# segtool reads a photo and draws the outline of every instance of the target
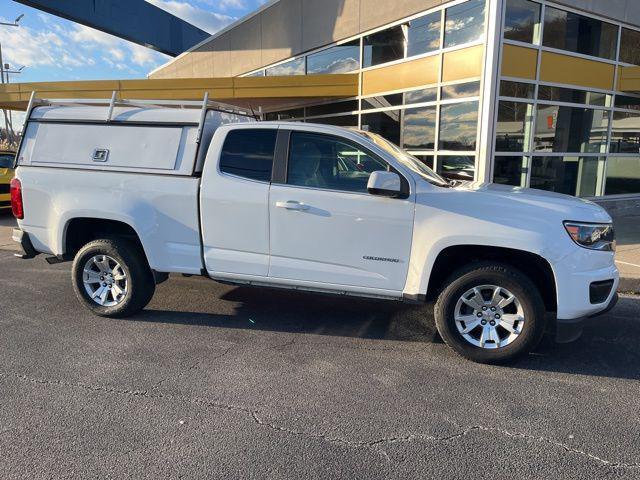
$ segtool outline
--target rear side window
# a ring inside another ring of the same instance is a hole
[[[240,129],[229,132],[224,143],[220,160],[220,168],[221,172],[235,175],[253,180],[269,182],[271,178],[276,140],[278,130],[264,129]]]
[[[15,159],[14,155],[10,154],[0,154],[0,168],[13,168],[14,159]]]

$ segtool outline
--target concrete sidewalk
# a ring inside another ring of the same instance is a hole
[[[621,281],[619,290],[623,292],[640,293],[640,201],[635,202],[623,202],[607,204],[607,202],[602,202],[601,205],[606,208],[614,220],[614,226],[616,231],[617,245],[616,262],[621,274]]]
[[[614,222],[618,244],[616,256],[616,262],[621,274],[621,279],[619,292],[640,294],[640,208],[638,208],[637,214],[614,215]],[[17,248],[11,238],[11,231],[15,224],[13,217],[6,213],[0,213],[0,250],[12,250]]]

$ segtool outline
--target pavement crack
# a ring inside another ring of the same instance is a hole
[[[179,373],[175,376],[174,380],[178,380],[184,375],[197,369],[202,362],[203,361],[199,360],[185,368],[181,369]],[[235,349],[236,345],[233,345],[225,349],[222,353],[221,353],[212,357],[208,357],[206,358],[212,361],[218,360],[228,355],[231,351]],[[156,390],[162,386],[162,384],[171,379],[173,377],[167,377],[160,380],[154,384],[151,388],[151,390]]]
[[[22,374],[0,372],[0,377],[11,378],[39,385],[49,385],[70,388],[75,388],[99,393],[123,395],[153,399],[162,399],[183,401],[208,408],[213,408],[242,413],[248,416],[258,425],[280,433],[318,439],[331,443],[353,448],[370,448],[376,450],[384,459],[391,461],[384,447],[392,444],[416,441],[428,441],[436,444],[455,441],[475,432],[499,434],[513,439],[520,439],[544,443],[563,450],[568,453],[581,456],[605,466],[615,469],[640,469],[640,463],[627,463],[611,461],[593,454],[547,437],[539,436],[493,427],[488,427],[480,425],[470,426],[450,435],[442,436],[436,436],[425,434],[410,434],[405,436],[387,437],[369,441],[357,441],[328,435],[318,432],[311,432],[293,429],[278,425],[263,419],[259,410],[243,406],[211,401],[199,398],[184,397],[158,393],[151,393],[147,390],[118,388],[67,382],[60,380],[50,380],[31,377]],[[0,435],[6,434],[13,429],[0,431]],[[197,363],[189,367],[186,371],[197,367]]]

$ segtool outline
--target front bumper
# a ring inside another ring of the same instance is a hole
[[[12,234],[12,240],[19,244],[21,249],[21,253],[14,254],[18,257],[24,259],[32,259],[40,253],[35,250],[27,232],[25,232],[20,229],[13,229]]]
[[[579,319],[557,319],[556,322],[555,341],[558,343],[569,343],[575,341],[581,336],[583,331],[585,318],[577,318]],[[604,309],[586,318],[591,318],[603,315],[613,309],[617,303],[619,298],[617,292],[614,292]]]

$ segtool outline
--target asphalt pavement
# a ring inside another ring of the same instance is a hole
[[[625,296],[607,316],[589,320],[583,338],[570,345],[557,345],[547,338],[535,353],[509,367],[482,366],[463,360],[450,351],[437,336],[429,308],[349,298],[338,298],[293,292],[223,286],[204,279],[175,276],[160,286],[146,311],[125,321],[96,318],[77,303],[70,285],[68,264],[50,266],[41,258],[25,262],[0,249],[0,478],[269,478],[456,479],[538,478],[543,479],[640,478],[640,297]]]

